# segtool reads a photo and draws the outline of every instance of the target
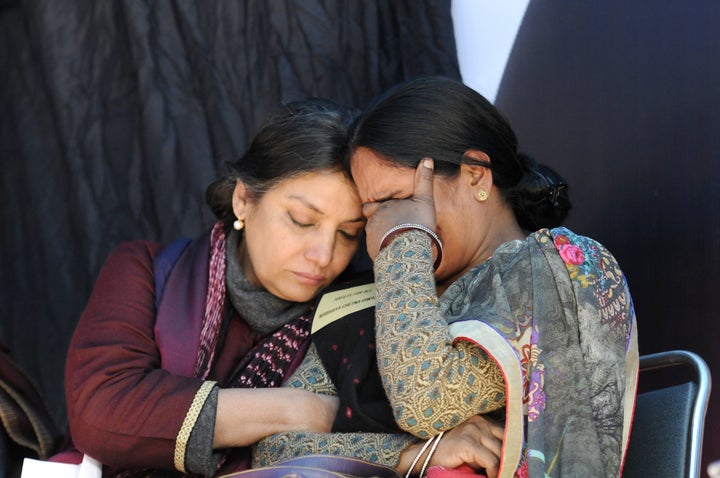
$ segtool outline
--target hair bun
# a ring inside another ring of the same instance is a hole
[[[565,179],[549,166],[539,163],[529,156],[519,152],[518,157],[523,169],[523,175],[518,184],[509,191],[508,197],[520,226],[526,230],[532,231],[542,228],[551,228],[560,226],[567,216],[572,206],[569,198],[568,185]]]

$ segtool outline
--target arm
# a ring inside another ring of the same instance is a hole
[[[496,363],[477,346],[463,341],[454,343],[439,307],[432,270],[431,244],[426,234],[420,231],[410,231],[397,236],[375,259],[376,291],[376,336],[379,367],[385,389],[392,405],[395,418],[401,428],[419,437],[426,438],[453,427],[475,415],[498,409],[504,405],[504,379]]]
[[[327,430],[335,413],[323,409],[323,399],[296,390],[296,395],[276,390],[221,390],[216,394],[210,393],[215,384],[195,378],[173,375],[160,368],[160,357],[153,330],[155,322],[153,260],[160,248],[158,244],[136,242],[122,245],[111,255],[100,274],[88,305],[78,324],[70,346],[66,368],[66,390],[69,423],[74,442],[79,449],[107,464],[125,468],[152,468],[171,469],[184,466],[182,452],[177,463],[175,455],[181,428],[187,436],[195,423],[187,417],[198,416],[201,408],[218,409],[213,432],[217,447],[240,446],[254,442],[262,433],[304,427]],[[267,405],[272,392],[273,413],[269,412]],[[289,413],[293,406],[308,413]],[[217,403],[210,403],[213,396],[217,396]]]
[[[153,339],[154,313],[154,286],[152,262],[160,248],[158,244],[135,242],[121,245],[108,259],[101,272],[89,302],[77,326],[70,345],[66,367],[66,392],[69,423],[75,445],[81,450],[107,464],[125,467],[146,467],[173,468],[173,456],[176,437],[194,397],[203,384],[202,380],[172,375],[160,369],[159,353]]]
[[[297,431],[316,432],[329,432],[337,410],[337,397],[309,392],[294,388],[274,388],[258,389],[224,389],[219,391],[214,440],[214,448],[220,448],[250,445],[274,433]]]
[[[496,364],[477,347],[463,342],[453,343],[438,304],[430,239],[423,231],[411,230],[397,235],[380,251],[381,241],[386,231],[399,224],[420,224],[434,231],[436,225],[433,187],[433,161],[424,158],[416,169],[413,195],[407,198],[365,203],[362,210],[368,219],[366,229],[368,253],[374,260],[376,291],[376,335],[379,370],[397,422],[400,427],[424,439],[451,428],[476,414],[486,412],[502,406],[504,402],[504,380]]]
[[[369,460],[373,462],[396,467],[401,474],[405,474],[422,447],[422,442],[408,434],[368,433],[312,433],[278,433],[260,441],[253,450],[253,468],[271,466],[288,459],[308,454],[337,454]],[[494,477],[497,468],[504,430],[502,426],[485,417],[475,416],[444,435],[429,464],[454,468],[464,464],[476,469],[484,469],[488,476]],[[284,384],[288,387],[300,387],[320,393],[336,394],[335,389],[315,349],[312,345],[302,364]],[[418,471],[425,459],[424,455],[420,464],[415,466],[414,473]]]

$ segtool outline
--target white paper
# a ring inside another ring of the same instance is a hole
[[[96,460],[86,455],[80,465],[52,462],[26,458],[24,460],[21,474],[21,478],[101,478],[102,474],[102,465]]]
[[[43,461],[28,458],[24,458],[23,464],[21,478],[46,478],[50,477],[59,478],[78,478],[79,465]]]

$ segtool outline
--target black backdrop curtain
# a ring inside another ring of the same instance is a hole
[[[694,350],[709,363],[715,384],[706,421],[704,448],[705,463],[720,459],[720,327],[716,301],[720,292],[720,63],[719,3],[715,0],[632,2],[621,0],[605,0],[601,2],[530,2],[511,54],[496,101],[513,123],[524,149],[560,170],[567,177],[574,206],[567,224],[575,230],[598,239],[616,255],[627,276],[638,316],[640,354],[676,349]]]
[[[180,235],[197,235],[213,221],[204,204],[204,189],[226,162],[242,152],[261,121],[284,101],[310,96],[324,96],[359,107],[376,94],[403,79],[422,74],[442,74],[459,78],[449,0],[303,0],[192,1],[0,0],[0,157],[3,166],[0,187],[0,338],[9,344],[17,360],[39,385],[59,426],[65,425],[62,373],[67,343],[98,271],[110,250],[123,240],[138,238],[168,240]]]

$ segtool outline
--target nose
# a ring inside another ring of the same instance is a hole
[[[305,255],[307,259],[315,263],[321,267],[325,267],[332,262],[335,243],[335,233],[327,233],[319,230],[318,233],[313,235],[312,239],[308,245]]]

